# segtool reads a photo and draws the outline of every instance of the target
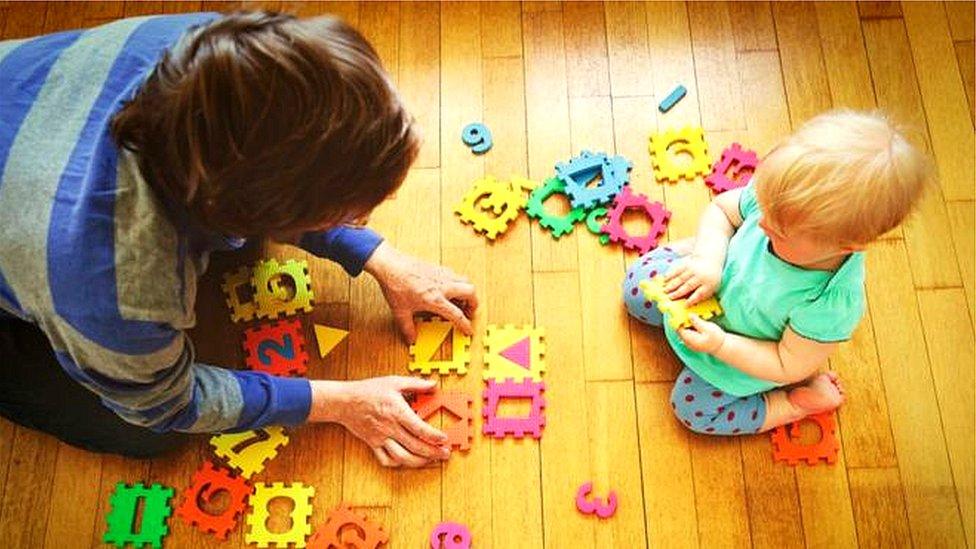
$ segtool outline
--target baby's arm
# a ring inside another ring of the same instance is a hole
[[[693,252],[668,272],[666,276],[665,290],[672,299],[679,299],[691,293],[688,302],[691,306],[713,295],[721,279],[729,241],[743,221],[738,207],[742,192],[741,188],[720,194],[707,206],[701,218]]]

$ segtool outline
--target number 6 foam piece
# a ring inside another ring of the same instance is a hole
[[[246,364],[251,370],[260,371],[279,376],[304,375],[307,369],[308,356],[304,349],[304,339],[300,320],[282,320],[277,322],[267,323],[245,331],[243,344]]]
[[[239,517],[246,508],[248,498],[254,489],[245,478],[233,475],[228,469],[216,466],[207,459],[193,476],[192,483],[183,493],[183,501],[174,513],[187,523],[206,533],[210,533],[224,541],[228,534],[236,525]],[[220,492],[228,492],[229,502],[220,514],[212,514],[200,507],[200,501],[213,501]]]

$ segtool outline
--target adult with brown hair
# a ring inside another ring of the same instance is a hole
[[[433,381],[392,377],[346,382],[284,378],[251,371],[236,371],[199,363],[185,330],[193,326],[196,283],[212,251],[240,248],[248,240],[267,238],[296,244],[315,255],[337,261],[352,277],[365,270],[378,280],[407,341],[415,338],[414,313],[427,310],[448,318],[464,333],[472,333],[469,316],[477,306],[474,286],[449,270],[400,253],[364,225],[370,211],[397,191],[420,146],[413,123],[370,45],[356,30],[333,18],[297,19],[287,15],[258,12],[229,15],[189,14],[120,20],[97,28],[0,43],[0,335],[0,415],[90,450],[151,457],[172,448],[188,433],[238,431],[274,424],[339,422],[370,446],[384,466],[419,466],[449,456],[444,435],[414,415],[402,394],[433,389]]]

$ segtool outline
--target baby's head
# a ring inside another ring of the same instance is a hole
[[[255,12],[231,14],[191,31],[159,64],[131,102],[114,118],[113,129],[117,142],[138,154],[141,171],[158,193],[186,206],[193,218],[206,228],[229,236],[293,238],[305,231],[358,222],[399,187],[416,155],[420,144],[415,127],[372,46],[354,29],[334,17],[302,19],[282,14]]]
[[[932,178],[931,163],[882,114],[837,110],[816,116],[775,147],[761,162],[753,177],[758,202],[763,216],[760,225],[769,237],[777,254],[785,260],[800,265],[814,264],[864,249],[868,244],[902,223],[915,207]]]

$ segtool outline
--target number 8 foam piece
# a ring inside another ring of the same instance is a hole
[[[307,369],[308,356],[304,349],[304,339],[300,320],[283,320],[277,322],[267,323],[245,331],[243,344],[246,366],[253,370],[281,376],[304,375]]]
[[[291,544],[297,547],[304,547],[307,539],[311,534],[310,520],[313,510],[311,502],[315,492],[314,487],[296,483],[289,485],[280,482],[257,484],[249,502],[253,511],[245,518],[249,529],[244,537],[247,544],[255,544],[259,547],[268,547],[273,544],[277,547],[284,547]],[[290,526],[285,532],[273,532],[268,529],[268,520],[271,516],[268,503],[275,498],[284,498],[290,500],[294,506],[289,514]]]

